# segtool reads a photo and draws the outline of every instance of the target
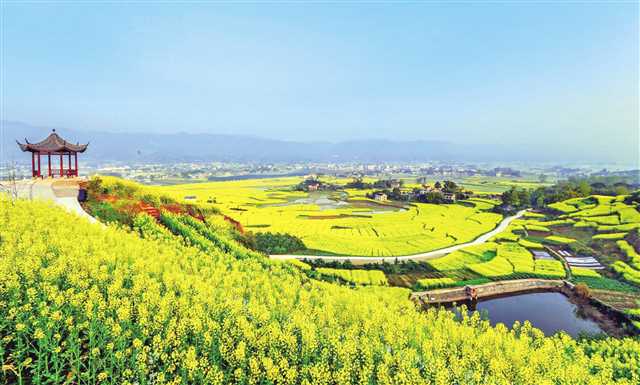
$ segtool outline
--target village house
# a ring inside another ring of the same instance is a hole
[[[425,194],[431,192],[441,192],[441,189],[439,189],[433,186],[424,184],[423,183],[422,188],[420,191],[420,194]]]
[[[400,199],[406,201],[408,201],[416,197],[415,196],[412,191],[401,191],[400,194]]]
[[[450,203],[454,203],[456,200],[456,195],[453,193],[443,193],[442,195],[445,202]]]
[[[385,193],[379,192],[374,194],[373,199],[377,201],[387,201],[387,196]]]

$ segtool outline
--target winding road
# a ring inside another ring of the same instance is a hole
[[[301,255],[270,255],[270,259],[278,260],[297,259],[301,260],[306,259],[312,261],[317,260],[321,260],[329,262],[334,261],[349,261],[355,264],[377,263],[413,260],[415,261],[432,259],[440,257],[450,253],[467,247],[481,244],[485,242],[495,235],[505,230],[513,220],[522,217],[527,210],[522,210],[514,215],[505,218],[492,230],[481,235],[472,241],[465,243],[455,245],[444,248],[422,253],[411,255],[384,257],[345,256],[323,256]]]

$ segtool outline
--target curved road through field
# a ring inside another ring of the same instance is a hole
[[[301,255],[270,255],[270,259],[280,260],[293,259],[297,259],[301,260],[306,259],[311,261],[318,260],[323,260],[328,262],[335,261],[349,261],[355,264],[376,263],[403,261],[412,260],[417,261],[438,258],[450,253],[467,247],[484,243],[497,234],[505,230],[512,221],[523,216],[526,210],[520,210],[516,215],[507,217],[502,220],[496,228],[480,236],[474,240],[466,243],[459,244],[444,248],[427,252],[411,255],[384,257],[345,256],[323,256]]]

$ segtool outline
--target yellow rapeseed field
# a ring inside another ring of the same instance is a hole
[[[628,338],[578,342],[566,335],[548,337],[527,325],[515,325],[512,331],[503,326],[493,327],[476,316],[458,321],[450,311],[422,311],[408,300],[408,290],[383,287],[348,287],[309,279],[295,264],[270,261],[261,255],[224,244],[227,250],[193,247],[149,221],[140,221],[133,232],[91,224],[48,204],[24,201],[10,202],[4,197],[0,201],[0,383],[21,384],[487,384],[636,384],[640,382],[640,341]]]
[[[493,229],[502,218],[499,214],[488,212],[492,205],[489,201],[477,201],[468,205],[456,204],[437,205],[433,204],[413,203],[401,209],[364,198],[367,191],[349,189],[342,192],[321,192],[311,193],[292,191],[292,187],[300,182],[301,178],[279,178],[217,182],[161,187],[156,188],[160,193],[169,195],[178,200],[219,208],[222,212],[239,221],[249,230],[256,232],[281,232],[299,236],[309,249],[336,254],[368,256],[392,256],[412,254],[443,248],[455,244],[471,241],[480,235]],[[345,184],[346,180],[332,180],[327,181]]]

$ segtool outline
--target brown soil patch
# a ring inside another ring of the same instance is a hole
[[[236,229],[238,231],[242,234],[246,233],[241,223],[238,221],[226,215],[223,215],[225,221],[226,221],[232,224]]]
[[[590,292],[593,297],[601,301],[606,303],[619,310],[634,309],[640,307],[640,294],[627,293],[615,291],[601,290],[590,289]]]

